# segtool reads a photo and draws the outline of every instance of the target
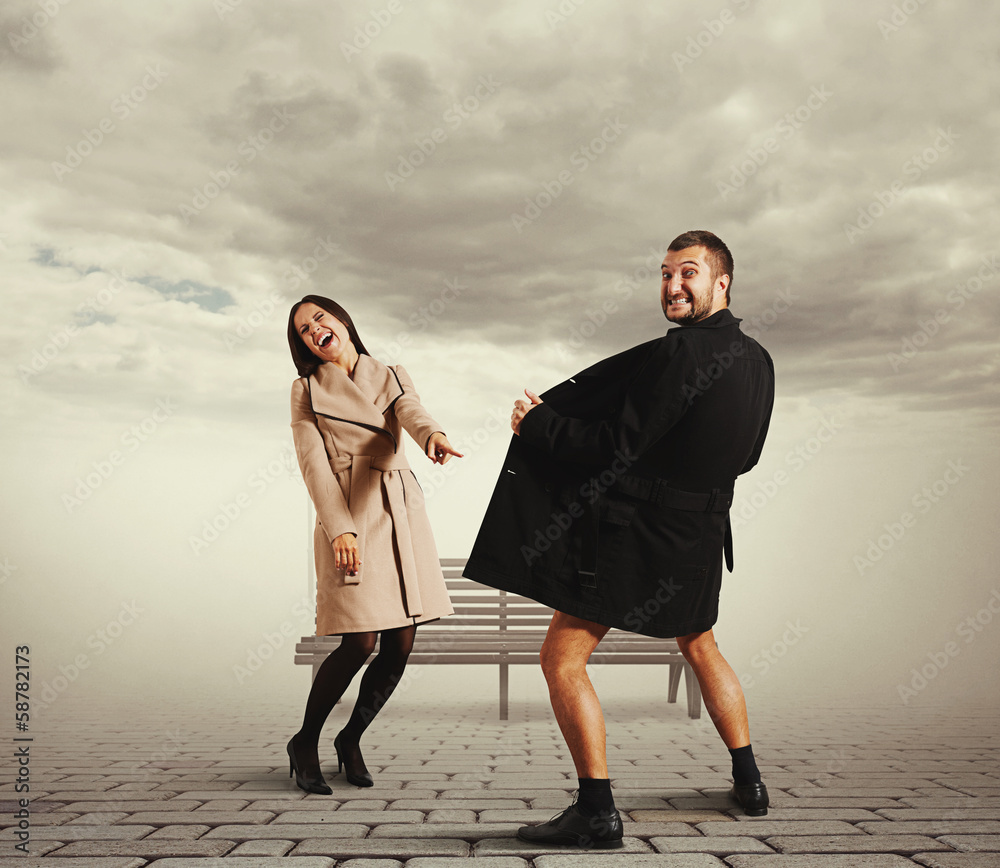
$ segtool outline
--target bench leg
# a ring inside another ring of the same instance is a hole
[[[684,662],[669,663],[668,703],[672,703],[676,702],[679,684],[684,666]]]
[[[701,712],[701,697],[700,686],[692,667],[685,662],[684,667],[688,707],[688,714],[689,718],[694,719],[700,718]]]
[[[509,677],[508,664],[503,662],[499,666],[500,711],[500,720],[508,721],[508,692],[509,684],[508,679]]]

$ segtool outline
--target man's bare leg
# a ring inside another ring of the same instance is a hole
[[[548,685],[551,704],[560,728],[569,748],[579,778],[608,778],[606,754],[606,732],[602,709],[586,670],[586,664],[591,654],[608,631],[607,627],[556,611],[551,621],[540,654],[542,670]]]
[[[579,780],[579,797],[573,805],[547,823],[519,828],[517,837],[534,844],[570,844],[585,848],[621,848],[623,834],[621,817],[615,807],[607,771],[605,726],[601,707],[586,671],[587,661],[609,628],[556,611],[551,621],[540,655],[541,665],[549,687],[551,703],[558,723],[572,755]]]
[[[715,725],[727,748],[738,748],[750,744],[748,718],[745,698],[738,677],[718,649],[712,629],[704,632],[677,638],[678,646],[697,677],[708,714]]]
[[[748,717],[745,699],[738,677],[717,648],[712,629],[704,632],[676,638],[678,646],[698,678],[707,711],[732,756],[734,785],[733,794],[748,815],[761,816],[766,814],[769,801],[766,789],[761,782],[750,744]]]

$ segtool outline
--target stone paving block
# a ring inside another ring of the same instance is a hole
[[[9,857],[18,859],[21,865],[25,859],[41,858],[48,853],[62,847],[64,842],[54,841],[39,842],[33,839],[29,843],[29,854],[23,856]],[[5,846],[5,851],[14,852],[12,847],[8,850]],[[0,856],[0,861],[6,857]]]
[[[940,819],[939,820],[862,822],[856,826],[869,834],[918,834],[936,836],[952,834],[961,835],[989,835],[1000,836],[1000,821],[986,820],[964,820]]]
[[[733,855],[725,860],[731,868],[913,868],[914,863],[901,855],[884,854],[850,855],[811,854],[807,855]]]
[[[378,811],[385,810],[390,803],[386,800],[364,799],[353,799],[341,802],[340,809],[345,810],[357,810]]]
[[[50,801],[61,802],[69,804],[83,801],[90,802],[125,802],[129,797],[123,795],[121,790],[113,791],[58,791],[34,797],[42,801]],[[173,791],[154,791],[141,793],[142,800],[160,802],[177,797],[177,793]],[[138,798],[134,796],[130,798]]]
[[[402,862],[394,859],[364,858],[349,859],[340,863],[340,868],[402,868]]]
[[[186,783],[179,781],[173,781],[168,785],[164,785],[162,791],[173,790],[172,795],[179,795],[184,798],[199,798],[199,794],[202,799],[218,797],[219,793],[226,792],[233,792],[238,786],[237,782],[203,781],[194,781]],[[150,791],[146,798],[153,798],[155,794],[161,793],[161,789],[157,788]],[[251,798],[245,792],[241,792],[240,798]]]
[[[317,793],[309,797],[297,800],[288,799],[256,800],[248,803],[247,810],[261,810],[276,813],[283,813],[303,810],[307,811],[326,810],[337,810],[348,801],[341,801],[328,796],[322,796]]]
[[[32,809],[30,820],[32,827],[43,826],[49,826],[53,827],[67,825],[80,816],[78,813],[64,813],[60,812],[37,813]],[[9,828],[17,826],[20,821],[12,817],[13,809],[11,813],[6,813],[0,821],[0,828]]]
[[[141,868],[148,863],[144,859],[132,857],[104,857],[100,858],[65,858],[56,863],[61,868]],[[21,857],[6,857],[0,857],[0,868],[50,868],[54,864],[50,861],[42,865],[43,859],[31,856]]]
[[[696,828],[705,836],[744,836],[763,838],[780,835],[789,836],[862,835],[862,832],[849,823],[832,820],[811,821],[807,820],[793,820],[789,821],[773,820],[767,817],[747,818],[749,822],[735,823],[704,822],[696,824]]]
[[[95,812],[75,816],[71,814],[64,815],[72,818],[65,825],[113,825],[119,820],[129,815],[124,812]],[[31,824],[35,825],[37,821],[34,817]],[[46,818],[53,815],[47,815]]]
[[[869,799],[878,797],[890,799],[897,799],[917,795],[915,790],[906,788],[881,786],[883,787],[839,787],[789,788],[788,794],[798,799],[823,798],[864,798]]]
[[[215,799],[202,804],[194,810],[201,811],[210,811],[231,812],[242,811],[248,807],[249,803],[247,800]]]
[[[472,810],[450,809],[432,810],[427,813],[425,820],[426,823],[437,823],[441,824],[456,823],[477,823],[477,817],[476,812]]]
[[[726,794],[709,797],[705,796],[676,798],[671,796],[667,799],[671,807],[678,810],[691,810],[726,811],[739,805]]]
[[[156,868],[277,868],[326,868],[333,868],[337,861],[332,857],[318,856],[301,858],[283,857],[234,857],[229,856],[222,858],[203,858],[199,859],[177,858],[160,859],[150,864]]]
[[[129,812],[144,811],[154,811],[158,812],[173,811],[191,811],[200,807],[202,802],[195,800],[181,800],[163,801],[140,799],[124,803]],[[92,812],[108,812],[108,801],[80,801],[71,803],[61,810],[71,810],[79,813]]]
[[[384,823],[417,824],[424,822],[424,814],[418,811],[346,811],[342,809],[327,811],[299,811],[283,813],[276,816],[272,825],[312,823],[344,824],[351,823],[369,825]]]
[[[726,856],[738,853],[774,853],[773,849],[757,839],[749,837],[731,836],[723,838],[710,838],[700,837],[696,838],[682,837],[653,837],[648,840],[658,853],[682,853],[686,852],[705,853],[721,856]]]
[[[932,809],[918,808],[892,808],[876,809],[876,813],[888,820],[901,821],[931,821],[941,819],[945,811],[949,818],[965,820],[1000,820],[1000,809],[993,808],[963,807],[961,808]]]
[[[256,811],[209,812],[192,811],[187,813],[181,812],[137,812],[122,820],[119,825],[142,824],[160,825],[171,824],[184,824],[188,823],[208,825],[230,823],[261,824],[267,824],[276,816],[271,812]]]
[[[165,785],[170,786],[174,781],[164,781],[161,780],[153,782],[149,781],[125,783],[113,788],[107,792],[123,793],[130,796],[150,791]]]
[[[953,793],[947,796],[919,796],[898,800],[904,805],[912,807],[957,807],[974,805],[978,807],[1000,807],[1000,797],[983,796],[979,795],[973,796],[957,793]]]
[[[863,821],[879,822],[882,818],[873,811],[857,808],[805,808],[789,807],[785,808],[772,806],[768,808],[767,820],[836,820],[857,823]],[[741,822],[758,822],[759,818],[746,816],[739,807],[731,809],[731,819]]]
[[[247,841],[238,845],[229,855],[229,859],[242,856],[247,857],[251,856],[262,857],[266,856],[277,857],[283,856],[295,846],[295,842],[286,840],[272,839],[274,840],[257,840]]]
[[[151,833],[142,840],[174,839],[195,840],[203,836],[209,831],[211,827],[204,825],[170,825],[164,826]]]
[[[474,841],[489,837],[506,837],[514,835],[521,824],[517,823],[472,823],[430,824],[422,824],[417,826],[386,824],[379,825],[371,829],[368,838],[412,838],[416,839],[437,838],[448,838]]]
[[[675,836],[700,837],[700,833],[691,824],[675,822],[630,822],[624,825],[623,833],[628,836],[646,839],[656,836],[662,836],[671,837]]]
[[[480,796],[485,788],[485,783],[480,780],[461,781],[457,780],[446,780],[444,781],[415,781],[403,782],[401,789],[409,798],[411,790],[433,791],[448,794],[447,798],[458,798],[462,796],[451,793],[459,793],[471,790],[480,791]],[[508,793],[505,797],[510,797]]]
[[[57,790],[63,793],[101,793],[117,786],[117,782],[113,781],[95,782],[81,782],[77,783],[67,782],[53,782],[49,784],[44,784],[33,780],[31,784],[32,792],[36,792],[36,786],[51,791]],[[36,794],[33,798],[40,798]],[[12,785],[9,789],[13,790]]]
[[[480,822],[518,823],[522,825],[528,823],[543,823],[552,818],[554,812],[550,809],[540,809],[523,808],[515,810],[485,810],[480,812]]]
[[[529,868],[526,860],[516,857],[455,857],[444,859],[433,857],[418,857],[407,860],[405,868]]]
[[[912,857],[915,863],[932,868],[1000,868],[1000,854],[990,853],[919,853]]]
[[[216,857],[224,855],[236,846],[234,842],[225,840],[216,840],[212,841],[154,840],[143,839],[138,841],[120,842],[90,841],[80,841],[69,844],[49,855],[84,856],[133,856],[148,859],[163,857]]]
[[[515,854],[520,854],[528,858],[535,858],[531,854],[573,854],[573,849],[565,846],[549,846],[529,844],[514,837],[508,838],[486,838],[475,843],[473,851],[475,856],[501,856]],[[648,853],[652,852],[648,844],[636,838],[625,837],[622,842],[623,846],[613,852],[619,854]],[[589,851],[577,849],[576,854],[582,854]]]
[[[617,851],[610,851],[606,853],[589,853],[539,856],[534,860],[535,868],[724,868],[725,863],[711,854],[652,854],[616,855]]]
[[[951,850],[950,846],[927,836],[911,835],[896,835],[870,836],[860,833],[855,835],[795,836],[776,836],[765,839],[765,843],[782,853],[800,854],[853,853],[896,853],[903,854],[939,850]]]
[[[1000,853],[1000,835],[967,835],[947,834],[937,839],[956,850],[966,852],[993,852]]]
[[[910,789],[915,789],[935,786],[934,782],[928,779],[904,776],[898,773],[890,772],[885,772],[870,776],[854,775],[850,776],[840,775],[834,778],[816,778],[813,783],[817,789],[827,788],[878,789],[885,787],[887,779],[891,781],[893,787],[900,787]]]
[[[64,843],[83,840],[96,840],[113,841],[136,840],[153,831],[154,827],[150,825],[134,826],[72,826],[64,825],[57,827],[32,828],[31,835],[32,841],[58,840]]]
[[[700,810],[675,810],[637,810],[629,812],[631,819],[636,822],[698,823],[715,821],[724,822],[733,822],[733,817],[720,811]]]
[[[303,840],[285,858],[303,855],[328,855],[343,859],[355,857],[386,857],[398,859],[406,859],[416,856],[435,856],[464,857],[470,855],[470,845],[464,841],[453,839],[432,839],[422,840],[410,838],[402,839],[383,838],[377,839],[336,839],[315,837]]]
[[[783,798],[772,799],[770,808],[797,808],[820,809],[856,808],[881,813],[882,808],[891,809],[897,807],[900,803],[895,800],[886,798],[831,798],[811,797],[807,799],[798,799],[787,796]],[[737,808],[735,801],[728,801],[728,808]],[[680,807],[682,801],[688,804],[686,800],[678,800],[677,802],[671,801],[675,806]],[[698,806],[694,801],[693,806]]]
[[[208,838],[222,838],[239,842],[252,840],[283,839],[301,841],[310,838],[363,838],[368,832],[368,826],[352,824],[329,824],[320,824],[244,825],[224,825],[211,828],[203,837]]]
[[[485,798],[480,795],[470,795],[470,797],[461,799],[451,798],[447,799],[441,798],[431,800],[406,798],[394,800],[388,809],[390,811],[407,810],[424,810],[431,808],[436,810],[455,809],[481,811],[493,809],[506,810],[524,809],[528,806],[524,801],[516,799],[500,798],[493,799]]]
[[[1000,783],[997,778],[981,773],[976,774],[965,773],[958,775],[943,775],[934,778],[933,782],[948,787],[997,787]]]

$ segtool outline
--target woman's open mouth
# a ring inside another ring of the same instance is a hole
[[[316,344],[321,348],[326,348],[332,341],[333,337],[332,333],[328,332],[320,337]]]

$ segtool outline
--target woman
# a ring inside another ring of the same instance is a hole
[[[339,771],[346,766],[348,781],[358,786],[373,786],[359,746],[361,736],[401,679],[418,624],[453,614],[419,486],[404,457],[401,427],[413,437],[432,461],[442,464],[458,454],[422,404],[403,366],[388,367],[369,355],[346,311],[330,299],[310,294],[290,308],[288,342],[300,378],[293,383],[291,398],[293,436],[301,472],[318,514],[314,538],[317,580],[317,635],[342,635],[342,642],[320,666],[308,697],[303,724],[286,746],[297,786],[310,793],[332,794],[318,765],[318,738],[327,717],[374,649],[379,634],[379,651],[362,677],[358,699],[349,720],[334,741]]]

